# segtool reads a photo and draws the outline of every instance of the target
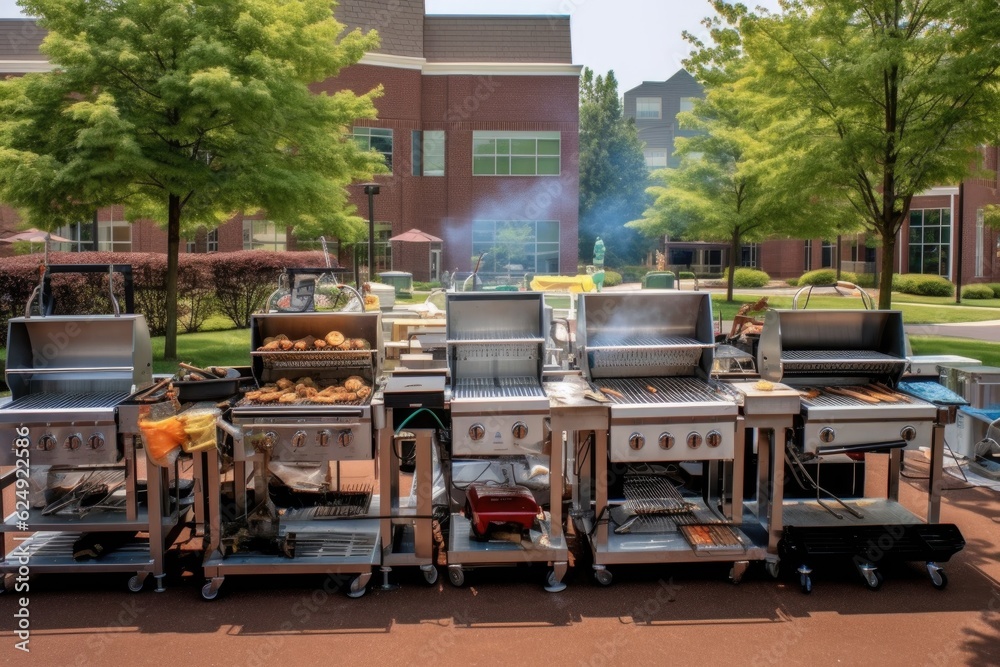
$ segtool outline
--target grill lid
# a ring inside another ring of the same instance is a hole
[[[901,312],[884,310],[770,310],[765,313],[765,320],[758,349],[758,368],[762,378],[770,381],[800,384],[806,381],[823,382],[822,378],[828,379],[855,377],[896,385],[906,367],[904,331]]]

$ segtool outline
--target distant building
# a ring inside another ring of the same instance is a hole
[[[1000,179],[997,175],[1000,147],[981,147],[985,168],[993,173],[989,178],[970,178],[964,182],[964,207],[958,185],[931,188],[912,199],[910,212],[897,240],[893,271],[900,273],[919,273],[940,275],[954,282],[958,279],[955,269],[961,252],[962,284],[1000,281],[1000,232],[984,226],[984,206],[1000,203]],[[744,244],[736,265],[761,268],[774,278],[797,277],[810,270],[840,266],[843,271],[871,274],[881,270],[880,249],[863,234],[852,234],[836,239],[771,239],[758,244]],[[664,82],[646,82],[624,93],[624,114],[635,121],[639,137],[643,141],[647,167],[651,170],[680,165],[673,155],[674,139],[679,136],[692,136],[694,132],[680,129],[676,117],[680,111],[690,110],[694,99],[704,97],[704,90],[688,72],[680,70]],[[662,242],[668,265],[676,269],[691,270],[701,275],[718,275],[729,265],[729,244],[700,241],[676,241],[664,237]],[[960,207],[963,213],[960,238],[958,219]]]
[[[377,29],[382,46],[332,79],[314,85],[316,92],[350,89],[361,94],[382,83],[386,92],[377,102],[378,120],[357,122],[354,139],[383,153],[393,173],[375,178],[381,193],[373,199],[376,224],[376,270],[392,269],[412,272],[416,280],[437,280],[445,268],[471,269],[470,258],[492,248],[507,229],[516,226],[525,242],[507,262],[533,274],[575,271],[577,263],[578,189],[579,66],[573,65],[569,16],[476,16],[426,15],[423,0],[341,0],[334,13],[348,28]],[[265,212],[247,212],[212,230],[204,229],[182,243],[182,252],[205,252],[265,248],[273,250],[294,249],[316,239],[295,239],[289,230],[268,220]],[[96,219],[99,250],[166,251],[166,232],[148,222],[126,221],[121,206],[100,211]],[[31,20],[0,20],[0,76],[47,70],[49,66],[37,49],[45,33]],[[59,232],[78,241],[78,249],[92,249],[93,220]],[[390,243],[388,239],[415,228],[442,239],[441,243]],[[354,248],[332,241],[332,249],[343,266],[353,266]],[[17,218],[10,209],[0,206],[0,236],[12,230]],[[354,186],[351,199],[365,217],[369,206],[360,186]],[[488,255],[483,271],[505,271]],[[367,255],[363,243],[357,254],[363,263]]]

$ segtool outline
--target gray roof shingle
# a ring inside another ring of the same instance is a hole
[[[364,33],[374,28],[380,36],[380,47],[374,52],[384,54],[414,57],[423,57],[423,32],[424,4],[423,0],[392,0],[388,3],[383,0],[341,0],[334,12],[336,19],[347,26],[348,31],[360,27]]]
[[[46,59],[39,51],[39,46],[47,32],[43,29],[38,27],[34,19],[0,19],[0,60],[42,60]]]
[[[572,63],[570,20],[568,16],[464,16],[431,15],[424,17],[424,57],[430,62],[491,62]]]

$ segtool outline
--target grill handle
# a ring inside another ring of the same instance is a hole
[[[801,309],[807,308],[810,296],[812,291],[815,287],[824,288],[831,288],[839,294],[841,293],[841,289],[853,291],[857,291],[866,310],[875,310],[875,305],[873,297],[864,290],[853,283],[846,281],[838,281],[829,285],[808,285],[799,289],[793,297],[792,306],[793,311],[799,309],[798,302],[800,296],[805,294],[805,301]]]
[[[45,316],[54,314],[55,302],[51,288],[51,275],[58,273],[108,273],[108,289],[111,303],[116,317],[120,316],[120,308],[113,291],[113,274],[118,273],[122,274],[124,290],[126,313],[131,314],[135,313],[133,273],[133,267],[128,264],[74,264],[60,265],[55,264],[44,267],[41,283],[36,290],[40,290],[40,297],[39,308],[42,315]],[[37,295],[34,291],[27,302],[25,318],[29,317],[31,305]]]

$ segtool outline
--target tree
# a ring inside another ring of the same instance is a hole
[[[266,210],[270,220],[292,226],[304,238],[331,233],[348,239],[362,234],[364,222],[349,204],[345,186],[379,170],[379,156],[360,150],[349,135],[354,120],[374,117],[376,90],[360,96],[344,90],[331,95],[311,93],[309,85],[333,76],[377,45],[377,34],[354,31],[344,36],[328,0],[22,0],[21,6],[49,31],[42,47],[55,71],[0,82],[0,200],[18,207],[32,224],[49,229],[90,217],[97,207],[125,203],[129,220],[149,218],[165,226],[168,240],[167,329],[165,358],[176,358],[176,293],[180,234],[202,225],[214,226],[240,211]]]
[[[932,186],[959,182],[976,167],[979,145],[997,141],[997,111],[1000,107],[1000,50],[996,46],[1000,17],[996,3],[986,0],[786,0],[781,15],[732,15],[753,68],[747,81],[768,103],[758,107],[763,118],[786,118],[781,136],[785,149],[803,156],[798,165],[799,175],[814,188],[841,187],[869,233],[881,240],[880,308],[890,308],[895,240],[909,211],[912,197]]]
[[[735,273],[743,243],[763,240],[776,234],[795,235],[821,233],[847,220],[837,210],[828,194],[821,196],[795,186],[794,161],[786,154],[774,153],[777,125],[761,122],[752,99],[741,86],[747,64],[738,33],[717,17],[704,20],[713,41],[708,45],[689,33],[684,36],[695,48],[685,64],[705,89],[705,99],[696,100],[693,111],[679,114],[680,126],[700,132],[694,136],[675,139],[675,155],[680,158],[680,166],[655,172],[652,179],[658,183],[646,190],[655,199],[642,218],[627,224],[647,235],[666,234],[696,240],[723,240],[729,242],[727,300],[732,301]],[[717,9],[734,19],[747,11],[741,6],[720,5]]]
[[[612,70],[605,77],[595,76],[592,70],[585,68],[581,80],[580,99],[580,162],[579,250],[581,259],[589,258],[597,235],[608,240],[608,264],[612,266],[639,262],[647,243],[637,232],[625,228],[625,223],[639,216],[646,205],[647,170],[641,144],[633,121],[624,117],[616,79]]]

